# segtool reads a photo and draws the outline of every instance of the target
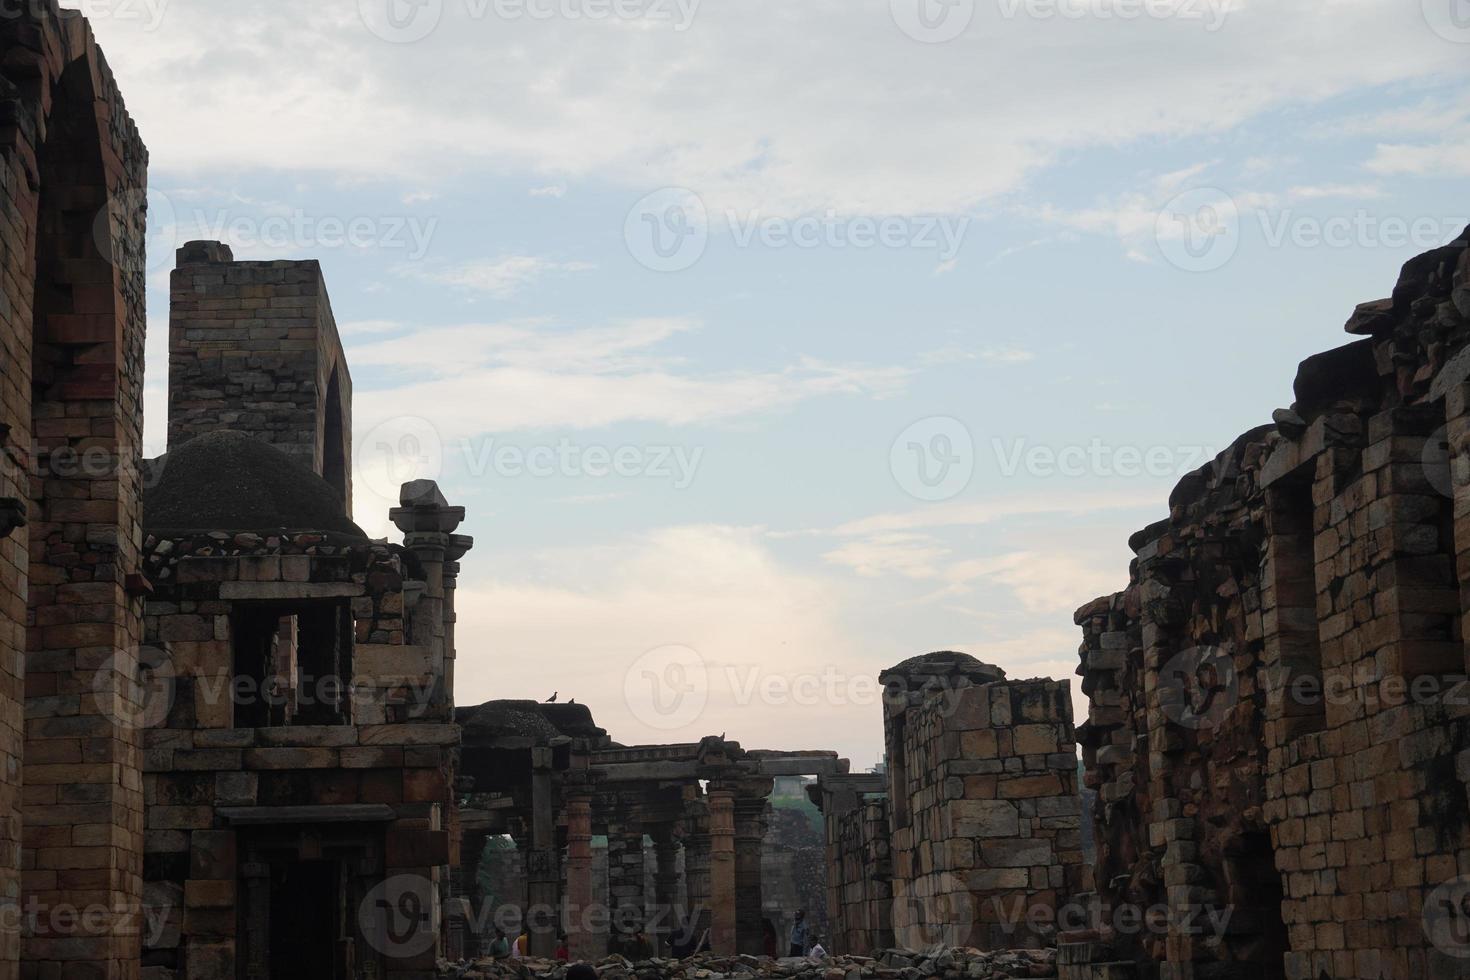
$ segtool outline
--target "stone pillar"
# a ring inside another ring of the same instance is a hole
[[[710,878],[711,844],[708,828],[708,816],[701,815],[691,819],[690,832],[684,842],[686,899],[683,925],[688,931],[687,942],[694,943],[710,925]]]
[[[734,835],[737,948],[740,953],[758,956],[764,954],[762,863],[764,838],[767,827],[767,798],[772,784],[767,780],[763,787],[743,788],[734,805]]]
[[[443,568],[443,588],[444,604],[443,611],[444,633],[444,671],[439,675],[438,696],[453,711],[454,703],[454,682],[457,653],[455,630],[457,619],[455,604],[457,581],[461,568],[460,560],[473,545],[473,539],[466,535],[450,534],[445,552],[445,562]]]
[[[652,910],[650,935],[654,939],[660,956],[666,952],[670,941],[678,936],[679,927],[683,920],[677,907],[677,892],[679,881],[678,865],[679,843],[674,835],[672,827],[662,827],[653,833],[656,861],[654,905]]]
[[[736,900],[734,791],[713,788],[708,794],[710,852],[709,893],[711,917],[710,947],[712,952],[722,955],[733,955],[736,951]]]
[[[433,676],[441,679],[426,705],[409,705],[408,715],[416,719],[453,719],[452,702],[445,682],[449,653],[446,639],[447,611],[445,584],[445,566],[451,554],[463,555],[472,545],[472,538],[452,533],[465,518],[464,507],[450,507],[435,483],[427,479],[404,484],[400,493],[401,506],[390,511],[390,518],[405,536],[404,545],[415,554],[423,568],[425,588],[413,611],[409,626],[413,645],[430,651]],[[390,717],[389,721],[407,721],[408,717],[395,719]]]
[[[556,828],[554,800],[553,750],[546,746],[532,748],[532,822],[531,849],[527,856],[530,951],[531,955],[550,959],[554,957],[559,929],[559,917],[553,912],[560,907],[560,880],[559,854],[556,844]]]
[[[590,960],[596,956],[597,935],[594,930],[595,920],[593,916],[591,797],[572,797],[567,804],[567,932],[572,960]]]
[[[645,872],[642,828],[636,824],[610,824],[608,830],[608,870],[609,904],[614,916],[611,931],[612,937],[641,928],[645,919]]]

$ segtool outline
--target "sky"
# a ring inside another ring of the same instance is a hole
[[[1173,483],[1290,401],[1297,362],[1348,340],[1340,329],[1356,304],[1388,295],[1405,259],[1456,238],[1470,222],[1470,0],[256,0],[70,0],[88,14],[150,151],[147,453],[164,449],[168,272],[184,240],[224,239],[238,259],[319,258],[354,378],[355,518],[380,536],[403,479],[436,478],[477,542],[459,578],[457,700],[576,698],[623,744],[683,741],[721,732],[749,748],[836,749],[864,771],[882,757],[879,671],[920,652],[961,649],[1021,677],[1073,675],[1080,639],[1072,611],[1127,584],[1128,534],[1164,516]]]

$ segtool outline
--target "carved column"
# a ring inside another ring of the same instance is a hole
[[[567,804],[567,930],[570,954],[573,960],[590,960],[596,956],[597,940],[592,878],[592,837],[591,814],[592,802],[589,795],[570,798]]]
[[[404,484],[400,493],[401,506],[390,511],[390,518],[404,535],[404,544],[422,564],[425,587],[408,623],[413,645],[427,649],[430,653],[433,676],[440,679],[427,705],[408,705],[409,717],[452,719],[452,707],[445,681],[449,656],[446,638],[446,617],[445,568],[451,554],[462,556],[472,545],[472,538],[452,533],[466,517],[464,507],[450,507],[434,481],[421,480]]]
[[[708,817],[706,812],[690,817],[690,832],[684,842],[686,899],[684,926],[688,932],[686,939],[690,944],[696,941],[710,925],[710,837],[708,831]]]
[[[764,953],[762,861],[764,838],[767,826],[767,797],[771,789],[770,780],[762,785],[743,786],[734,804],[734,833],[737,948],[740,953],[759,956]]]
[[[655,941],[660,955],[666,953],[671,939],[677,938],[679,927],[682,922],[677,905],[679,843],[671,826],[665,826],[656,830],[653,834],[656,858],[655,891],[651,934]]]
[[[733,955],[736,951],[736,902],[734,792],[726,789],[711,789],[708,795],[710,851],[709,900],[711,919],[710,947],[712,952],[722,955]]]
[[[608,870],[609,904],[614,916],[611,930],[613,937],[642,928],[645,917],[645,873],[643,851],[643,835],[641,826],[635,823],[610,823],[608,830]]]
[[[532,748],[532,804],[531,847],[527,855],[529,951],[534,956],[550,959],[554,957],[559,930],[560,884],[559,852],[556,845],[556,828],[554,804],[553,750],[546,745]]]
[[[452,712],[454,705],[454,683],[457,654],[455,631],[457,620],[455,601],[458,575],[461,569],[460,560],[473,546],[473,538],[460,534],[451,534],[448,538],[443,569],[444,670],[439,677],[437,700],[448,705]]]

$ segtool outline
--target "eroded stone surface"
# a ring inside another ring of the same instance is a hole
[[[1470,809],[1461,759],[1470,741],[1464,704],[1464,577],[1470,564],[1470,389],[1462,375],[1470,323],[1457,301],[1470,251],[1462,239],[1407,262],[1391,299],[1361,306],[1347,328],[1369,338],[1303,362],[1296,384],[1297,402],[1272,425],[1247,433],[1211,466],[1186,478],[1170,497],[1170,517],[1132,538],[1136,558],[1126,590],[1090,603],[1076,613],[1085,634],[1080,668],[1090,716],[1079,732],[1090,786],[1097,789],[1097,915],[1063,947],[1063,976],[1085,980],[1122,967],[1089,964],[1121,959],[1143,977],[1281,975],[1291,979],[1459,976],[1460,934],[1437,926],[1431,894],[1457,894],[1470,863]],[[1114,910],[1167,909],[1153,927],[1119,929]]]

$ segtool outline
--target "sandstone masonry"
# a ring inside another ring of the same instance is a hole
[[[1362,339],[1302,363],[1293,404],[1174,490],[1169,517],[1133,537],[1134,561],[1128,589],[1080,609],[1083,689],[1090,699],[1089,719],[1080,731],[1089,784],[1098,789],[1098,907],[1159,910],[1144,928],[1123,928],[1107,913],[1059,954],[1063,978],[1161,977],[1407,978],[1465,976],[1464,913],[1470,867],[1470,701],[1465,696],[1465,584],[1470,566],[1470,244],[1465,237],[1407,263],[1390,298],[1359,306],[1346,329]]]

